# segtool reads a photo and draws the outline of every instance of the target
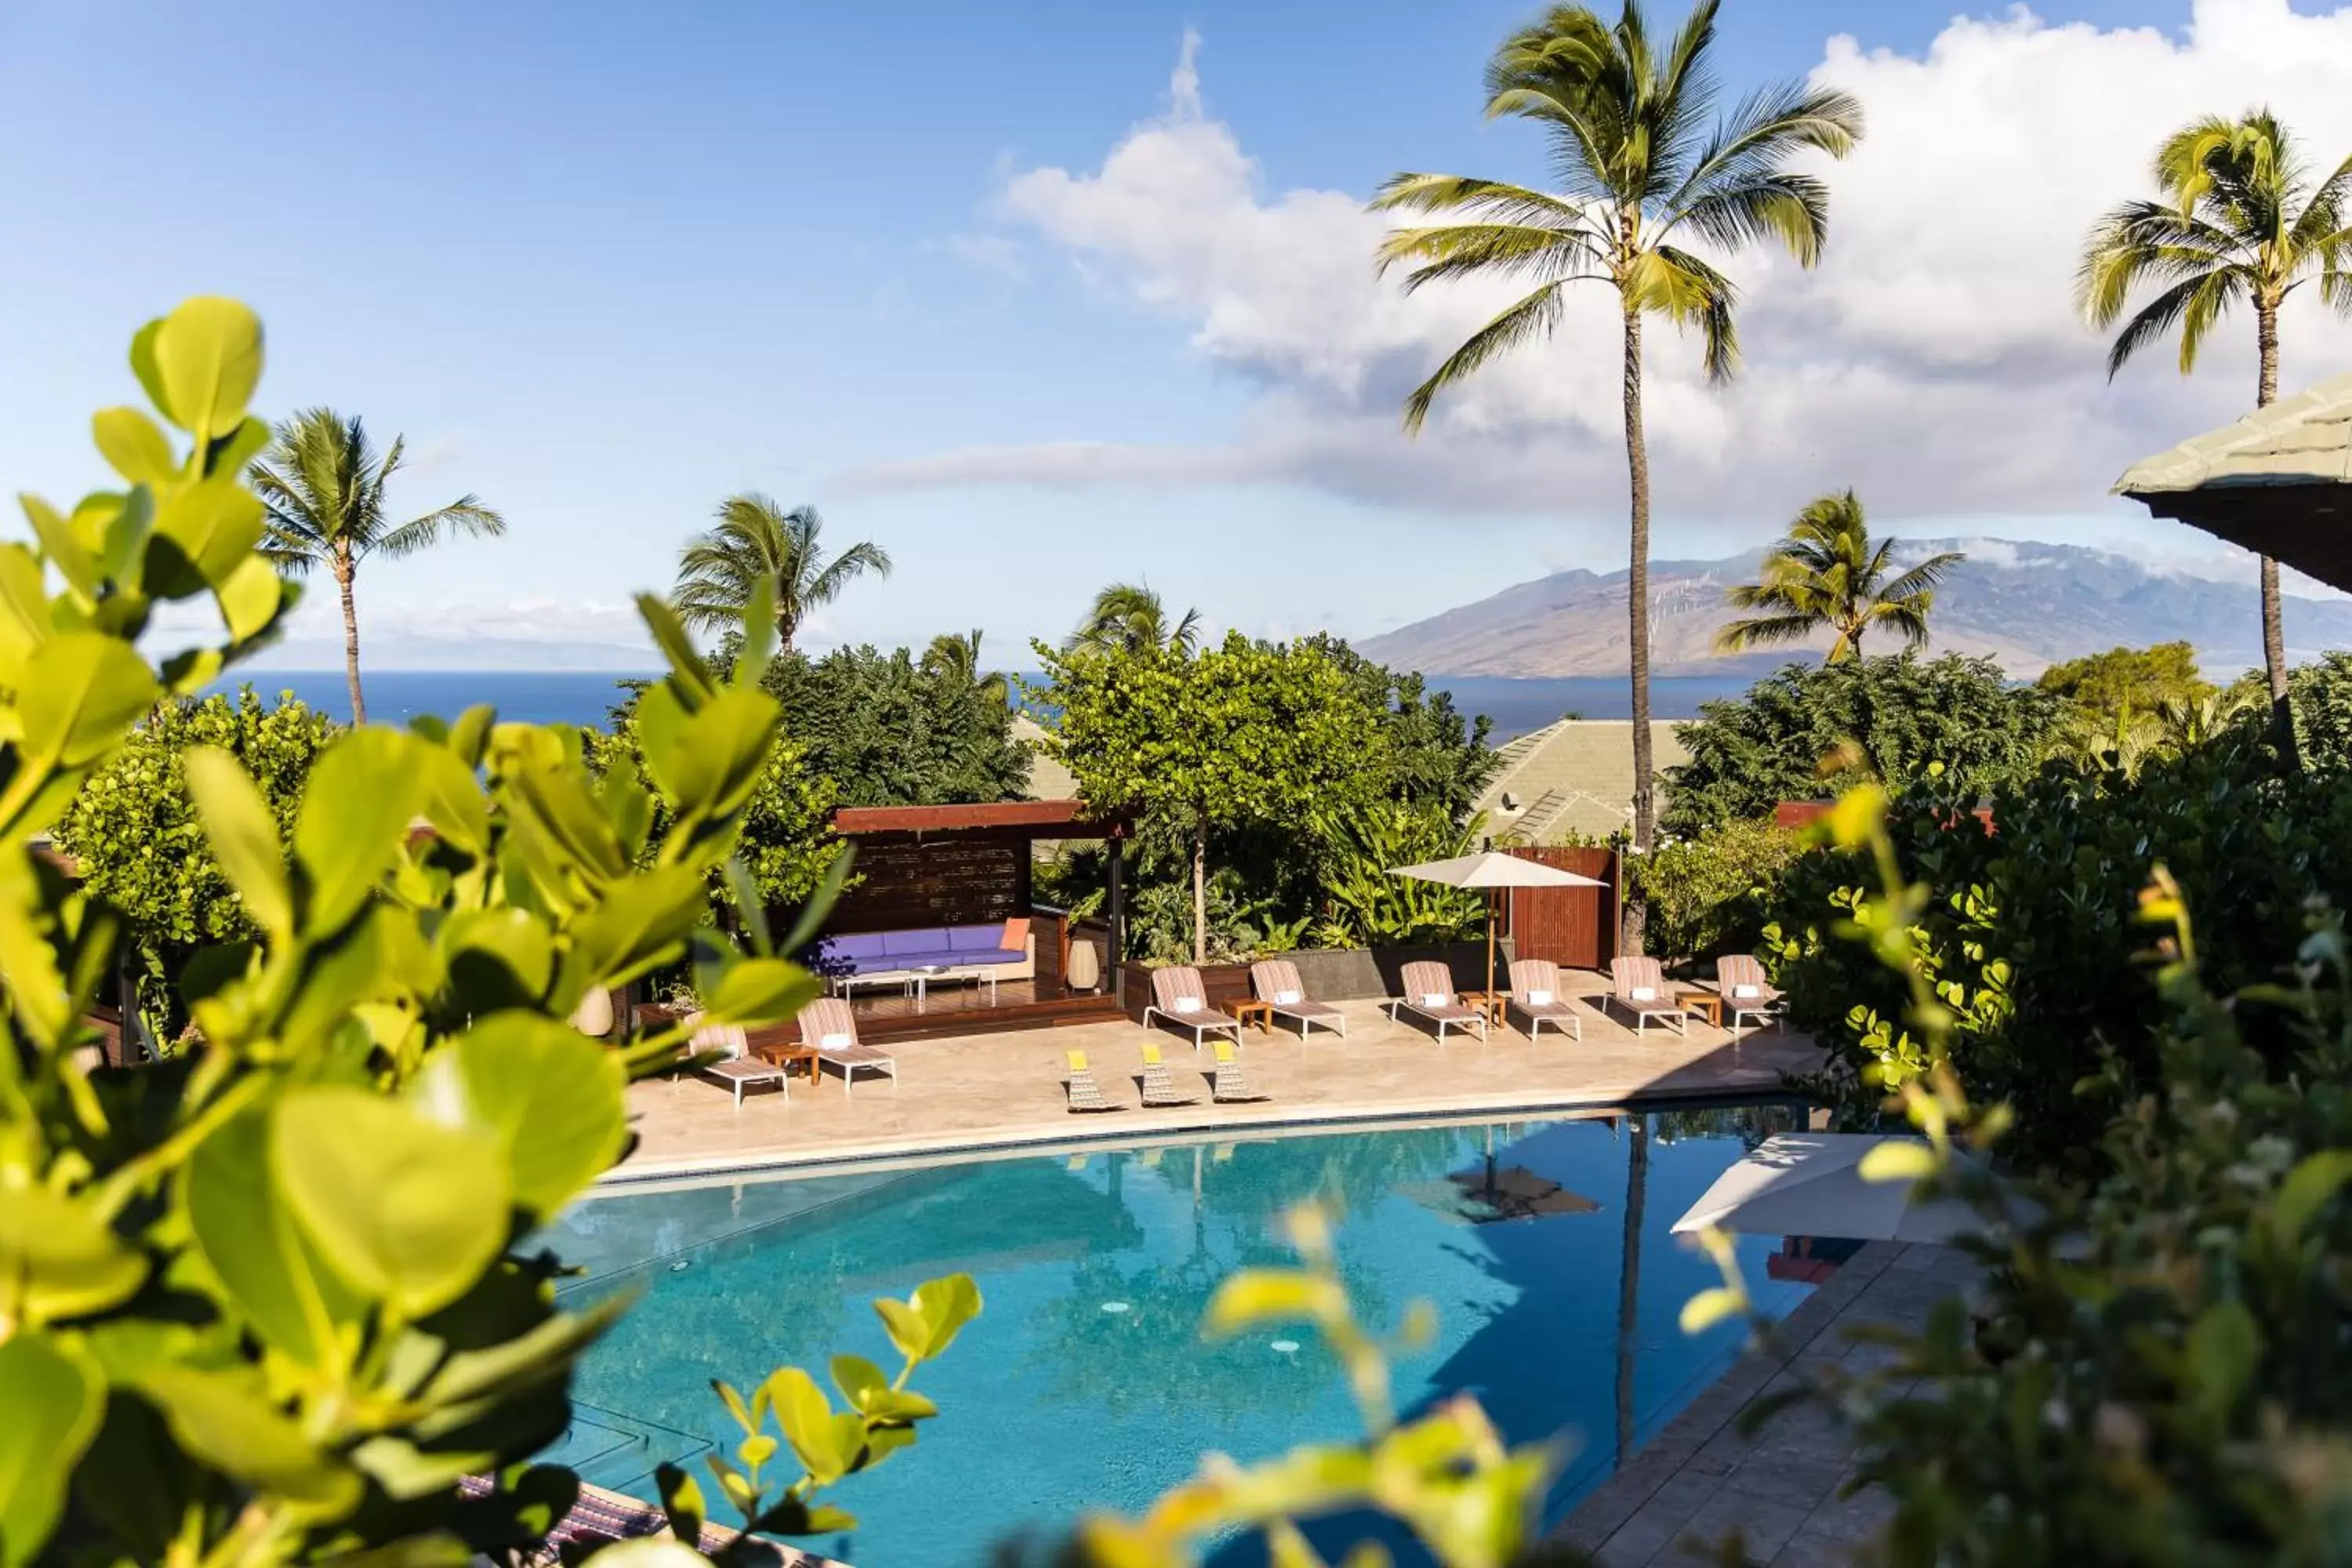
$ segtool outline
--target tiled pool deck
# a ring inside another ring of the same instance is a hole
[[[1738,1530],[1748,1561],[1779,1568],[1836,1568],[1867,1560],[1893,1514],[1892,1500],[1875,1488],[1850,1499],[1840,1495],[1855,1470],[1853,1445],[1831,1415],[1813,1405],[1785,1408],[1749,1437],[1736,1429],[1739,1415],[1753,1400],[1779,1393],[1823,1363],[1884,1365],[1892,1352],[1881,1345],[1851,1343],[1850,1331],[1866,1323],[1918,1330],[1933,1305],[1966,1289],[1977,1275],[1973,1259],[1948,1248],[1873,1242],[1855,1255],[1779,1326],[1770,1344],[1752,1351],[1579,1506],[1558,1532],[1563,1541],[1591,1552],[1601,1568],[1664,1568],[1717,1561],[1721,1542]]]
[[[1190,1041],[1173,1032],[1119,1022],[897,1043],[899,1084],[861,1074],[852,1096],[831,1071],[816,1086],[795,1075],[787,1098],[768,1088],[749,1092],[739,1112],[726,1086],[704,1079],[653,1080],[632,1086],[628,1101],[639,1146],[607,1180],[624,1182],[719,1171],[930,1154],[970,1148],[1041,1146],[1097,1136],[1241,1131],[1302,1122],[1612,1108],[1637,1101],[1756,1099],[1780,1090],[1784,1072],[1815,1069],[1821,1054],[1803,1034],[1752,1030],[1741,1040],[1693,1018],[1687,1038],[1654,1028],[1641,1036],[1618,1021],[1587,1017],[1580,1042],[1546,1031],[1538,1043],[1514,1028],[1496,1030],[1488,1043],[1457,1033],[1444,1047],[1409,1022],[1391,1022],[1374,1002],[1343,1003],[1349,1037],[1246,1030],[1242,1060],[1252,1089],[1269,1098],[1256,1104],[1213,1105]],[[1181,1090],[1200,1096],[1192,1107],[1145,1110],[1138,1106],[1141,1046],[1159,1044]],[[1065,1089],[1067,1051],[1083,1050],[1107,1098],[1129,1109],[1107,1114],[1071,1114]],[[1602,988],[1599,975],[1585,975],[1587,990]]]

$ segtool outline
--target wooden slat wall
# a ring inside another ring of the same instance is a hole
[[[1616,952],[1619,922],[1615,894],[1617,874],[1614,852],[1605,848],[1576,847],[1515,847],[1507,852],[1539,863],[1596,878],[1610,885],[1600,889],[1521,889],[1505,896],[1512,907],[1514,947],[1518,956],[1547,959],[1564,967],[1604,971]]]

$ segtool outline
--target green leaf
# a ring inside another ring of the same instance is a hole
[[[18,696],[26,751],[33,766],[79,768],[110,752],[131,724],[152,705],[159,693],[147,666],[131,647],[117,638],[92,632],[62,632],[32,652],[25,663],[25,684]]]
[[[1348,1310],[1343,1290],[1334,1281],[1300,1269],[1256,1268],[1237,1270],[1220,1284],[1204,1314],[1203,1331],[1213,1336],[1227,1336],[1261,1324],[1272,1322],[1328,1322],[1345,1316]]]
[[[936,1356],[948,1348],[962,1327],[982,1310],[982,1298],[975,1281],[967,1274],[956,1274],[924,1283],[903,1303],[885,1298],[873,1302],[897,1348],[910,1360],[919,1362]]]
[[[742,637],[731,679],[734,685],[755,689],[777,648],[779,637],[775,616],[775,582],[764,574],[757,577],[745,605]]]
[[[131,484],[162,485],[178,477],[179,463],[166,436],[149,416],[135,407],[121,406],[100,411],[92,419],[93,437],[100,452],[119,475]]]
[[[459,1004],[469,1013],[485,1014],[510,1007],[536,1005],[546,994],[554,978],[554,942],[544,922],[526,910],[508,906],[459,911],[446,919],[436,941],[449,969],[450,984]]]
[[[809,1374],[798,1367],[784,1367],[772,1373],[766,1386],[780,1426],[806,1472],[821,1487],[837,1480],[854,1467],[865,1444],[865,1424],[856,1414],[834,1414],[823,1391]]]
[[[548,1217],[617,1161],[625,1139],[624,1068],[614,1052],[561,1023],[533,1013],[516,1011],[493,1015],[431,1054],[411,1086],[409,1100],[437,1123],[482,1134],[501,1152],[509,1169],[514,1201],[538,1216]]]
[[[236,890],[248,916],[265,931],[281,940],[291,936],[293,928],[292,897],[275,818],[257,786],[231,754],[215,747],[199,746],[188,752],[183,761],[185,781],[216,860]]]
[[[152,373],[149,389],[168,418],[202,440],[232,431],[243,419],[263,368],[263,333],[258,317],[240,301],[206,295],[187,300],[163,320],[158,329],[142,332],[132,352],[135,368],[145,359],[142,382]]]
[[[793,1016],[822,992],[822,983],[802,967],[781,959],[746,959],[730,965],[716,985],[703,996],[704,1010],[713,1022],[757,1026],[780,1022]]]
[[[777,701],[763,691],[736,688],[722,691],[667,732],[656,731],[641,702],[640,740],[648,775],[682,816],[727,817],[743,809],[755,787],[782,721]]]
[[[2221,1300],[2208,1308],[2190,1327],[2185,1342],[2186,1358],[2198,1402],[2216,1416],[2225,1416],[2234,1405],[2261,1362],[2261,1334],[2250,1310],[2238,1300]]]
[[[509,1236],[512,1193],[508,1163],[490,1137],[443,1125],[406,1105],[356,1088],[320,1085],[289,1091],[273,1124],[273,1163],[280,1190],[321,1256],[354,1289],[415,1318],[455,1300],[466,1292],[497,1256]]]
[[[1685,1335],[1697,1335],[1746,1310],[1748,1301],[1744,1292],[1728,1287],[1717,1287],[1699,1291],[1685,1302],[1679,1316],[1679,1325]]]
[[[337,1329],[359,1318],[358,1303],[317,1265],[273,1179],[269,1112],[265,1109],[245,1112],[216,1128],[192,1153],[182,1181],[182,1200],[198,1247],[235,1307],[265,1342],[305,1367],[322,1370],[334,1366],[341,1353]]]
[[[831,1364],[835,1383],[849,1404],[861,1414],[877,1422],[901,1424],[933,1417],[939,1413],[932,1400],[913,1392],[895,1389],[878,1366],[865,1358],[846,1354],[835,1356]]]
[[[259,457],[271,442],[274,433],[266,422],[249,416],[226,433],[215,435],[205,453],[203,473],[207,478],[217,475],[241,475],[255,458]]]
[[[667,1461],[655,1468],[656,1488],[674,1535],[683,1541],[698,1541],[709,1513],[701,1489],[688,1472]]]
[[[308,878],[308,896],[303,914],[307,931],[321,934],[341,926],[367,900],[401,854],[411,824],[421,807],[428,776],[418,756],[432,748],[418,738],[400,731],[370,727],[346,731],[316,758],[305,787],[293,844]]]
[[[582,914],[571,926],[571,964],[579,985],[625,984],[664,959],[674,956],[703,917],[707,906],[704,879],[690,868],[659,867],[627,882],[624,894],[603,900]]]
[[[328,1518],[338,1515],[357,1502],[362,1486],[359,1475],[324,1452],[308,1437],[299,1425],[270,1404],[247,1368],[212,1372],[184,1365],[159,1369],[137,1385],[163,1411],[174,1436],[194,1457],[239,1480],[314,1508]]]
[[[11,1191],[0,1204],[0,1302],[11,1302],[17,1316],[33,1323],[90,1314],[118,1304],[135,1291],[149,1273],[146,1258],[118,1237],[90,1204],[39,1186]]]
[[[279,577],[268,560],[256,554],[241,561],[214,585],[215,597],[233,642],[248,643],[268,628],[282,610],[290,608],[299,590]]]
[[[1916,1181],[1935,1173],[1939,1165],[1932,1147],[1907,1140],[1888,1140],[1868,1150],[1857,1168],[1863,1180],[1874,1183]]]
[[[2328,1149],[2306,1156],[2283,1179],[2273,1203],[2270,1225],[2281,1246],[2292,1247],[2300,1242],[2304,1230],[2319,1211],[2352,1176],[2352,1150]]]
[[[679,694],[698,702],[708,698],[714,689],[706,675],[700,656],[671,607],[656,595],[641,594],[635,600],[640,615],[669,667],[669,681],[681,689]]]
[[[234,573],[257,558],[253,553],[264,532],[264,508],[260,500],[229,475],[169,492],[157,510],[150,540],[146,578],[152,592],[165,597],[183,597],[225,584]]]
[[[0,1568],[22,1568],[39,1555],[63,1508],[72,1471],[98,1432],[105,1403],[103,1378],[86,1355],[69,1344],[36,1333],[19,1331],[0,1344]]]
[[[19,500],[45,559],[56,566],[68,584],[87,598],[94,595],[101,580],[95,558],[78,537],[68,520],[40,498],[20,492]]]

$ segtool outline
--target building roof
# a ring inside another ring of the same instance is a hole
[[[1088,816],[1081,801],[1016,801],[965,805],[844,807],[835,811],[831,824],[835,833],[851,837],[888,834],[970,837],[989,836],[1036,838],[1126,837],[1129,824],[1119,819],[1097,820]]]
[[[1014,713],[1012,722],[1012,737],[1028,748],[1030,754],[1028,794],[1036,800],[1072,800],[1079,796],[1075,778],[1064,765],[1040,749],[1047,731],[1028,713]]]
[[[2329,379],[2224,426],[2136,464],[2116,481],[2115,491],[2142,500],[2155,516],[2180,521],[2284,563],[2336,588],[2352,589],[2352,374]]]
[[[1500,767],[1475,805],[1487,816],[1487,831],[1533,844],[1553,843],[1573,837],[1601,839],[1631,827],[1633,784],[1633,728],[1631,721],[1564,720],[1507,742],[1497,750]],[[1653,767],[1661,770],[1689,760],[1675,733],[1675,721],[1652,721]]]

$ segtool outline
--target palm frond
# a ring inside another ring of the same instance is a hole
[[[1532,339],[1549,335],[1560,318],[1566,282],[1555,281],[1541,286],[1502,311],[1475,331],[1406,399],[1403,426],[1409,434],[1419,433],[1438,394],[1464,382],[1492,359]]]
[[[1957,552],[1946,552],[1931,556],[1884,584],[1876,591],[1888,599],[1906,599],[1924,593],[1929,593],[1941,586],[1951,572],[1966,561],[1965,553]]]
[[[1598,248],[1591,236],[1579,231],[1496,224],[1405,228],[1390,232],[1375,253],[1381,273],[1407,259],[1417,262],[1403,280],[1405,291],[1412,292],[1431,282],[1474,275],[1490,275],[1510,279],[1536,276],[1559,280],[1580,275],[1571,269],[1599,263]],[[1591,273],[1580,276],[1605,279],[1603,274]]]
[[[1730,622],[1718,630],[1714,641],[1715,652],[1733,653],[1805,641],[1823,624],[1817,616],[1793,613],[1776,616],[1761,616]]]
[[[2089,324],[2104,330],[2121,315],[2134,289],[2145,281],[2169,282],[2193,278],[2217,268],[2242,264],[2252,258],[2241,238],[2200,218],[2156,203],[2135,201],[2112,209],[2090,232],[2075,277],[2076,306]]]
[[[1777,239],[1801,265],[1812,266],[1818,259],[1826,235],[1828,194],[1824,183],[1810,175],[1776,172],[1740,184],[1706,191],[1692,205],[1673,214],[1660,231],[1661,235],[1684,223],[1726,251],[1735,251]]]
[[[1572,226],[1584,219],[1584,205],[1522,185],[1472,177],[1428,174],[1400,174],[1382,184],[1367,206],[1373,211],[1457,212],[1479,222],[1549,227]]]
[[[1738,292],[1728,278],[1696,256],[1670,246],[1658,245],[1638,256],[1622,286],[1627,299],[1639,310],[1664,314],[1680,327],[1698,326],[1703,335],[1705,366],[1710,380],[1719,384],[1732,378],[1738,363],[1738,347],[1733,313]]]
[[[2137,312],[2117,335],[2108,353],[2107,371],[2111,380],[2138,351],[2165,335],[2181,320],[2195,292],[2214,277],[2238,278],[2235,268],[2189,278],[2163,291]]]
[[[479,503],[478,498],[469,493],[457,501],[382,533],[360,554],[378,553],[395,560],[436,544],[444,531],[470,537],[496,537],[504,534],[505,521],[499,513]]]
[[[2214,272],[2196,281],[2178,317],[2180,335],[2178,367],[2183,375],[2190,373],[2206,335],[2246,289],[2243,277],[2234,272]]]
[[[1778,182],[1798,178],[1818,188],[1819,182],[1786,174],[1786,163],[1792,154],[1808,149],[1843,158],[1864,133],[1864,113],[1859,101],[1849,94],[1790,82],[1760,88],[1743,101],[1717,131],[1706,148],[1668,200],[1669,226],[1678,216],[1735,205],[1738,194],[1755,187],[1769,191]],[[1818,258],[1826,229],[1826,205],[1811,203],[1811,221],[1801,228],[1769,227],[1755,235],[1743,235],[1738,243],[1766,235],[1781,239],[1800,263],[1811,266]]]

